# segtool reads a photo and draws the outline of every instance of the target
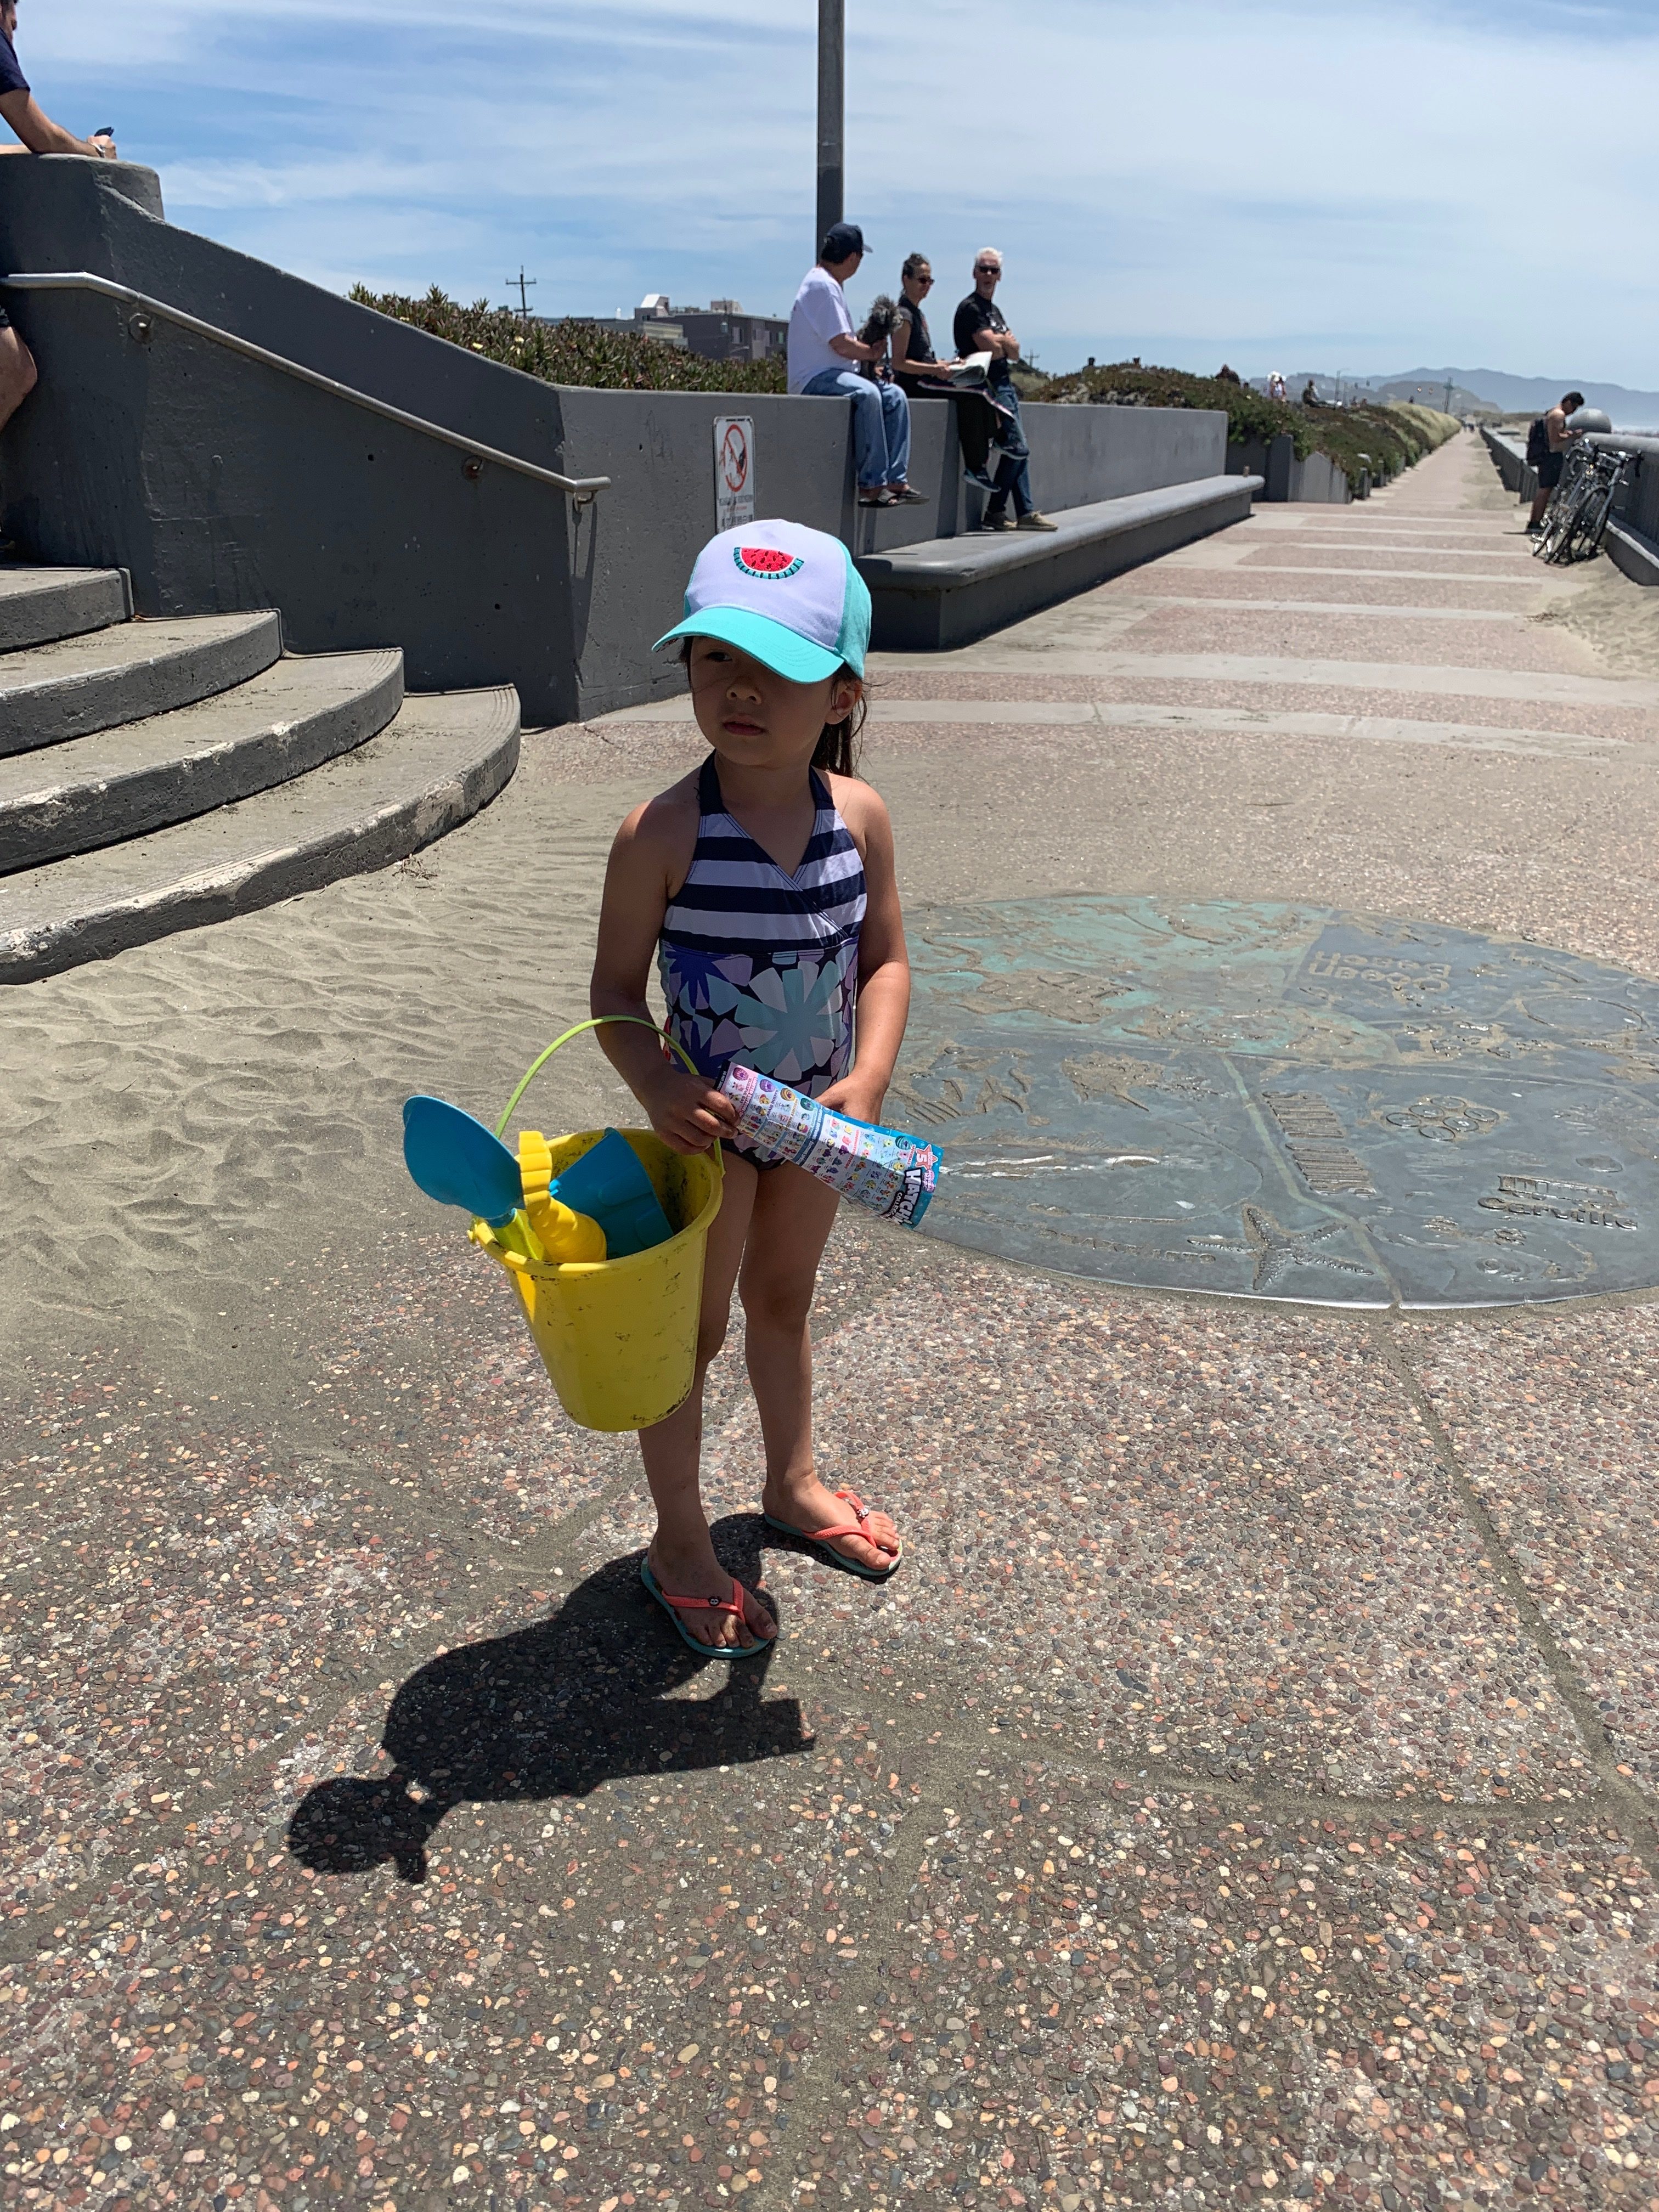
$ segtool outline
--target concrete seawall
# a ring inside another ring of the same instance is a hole
[[[962,483],[951,401],[915,406],[912,475],[927,504],[882,514],[856,507],[849,407],[843,402],[753,395],[615,392],[554,386],[467,352],[165,221],[158,178],[137,167],[53,157],[0,164],[0,274],[83,270],[116,282],[437,427],[562,475],[612,479],[590,504],[379,416],[192,332],[88,291],[8,292],[7,307],[41,363],[41,386],[0,440],[3,528],[33,559],[128,568],[141,613],[282,609],[289,646],[306,653],[402,645],[412,687],[444,690],[512,680],[531,722],[567,721],[676,688],[679,672],[644,648],[674,615],[693,554],[715,525],[713,423],[723,414],[753,419],[757,513],[782,513],[837,534],[862,555],[957,535],[977,520],[979,493]],[[1214,477],[1227,467],[1226,418],[1222,411],[1034,406],[1024,411],[1039,502],[1061,510]]]

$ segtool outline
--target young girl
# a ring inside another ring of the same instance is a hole
[[[687,1154],[724,1142],[725,1195],[708,1241],[696,1381],[685,1404],[639,1438],[659,1524],[641,1574],[689,1643],[728,1660],[760,1651],[777,1632],[770,1613],[716,1559],[699,1491],[704,1376],[723,1340],[734,1285],[744,1307],[746,1359],[765,1444],[764,1515],[867,1579],[895,1571],[901,1548],[894,1523],[848,1492],[830,1492],[813,1467],[809,1315],[818,1263],[839,1202],[836,1193],[794,1165],[759,1167],[731,1141],[736,1111],[716,1085],[733,1060],[776,1078],[859,1120],[878,1121],[907,1021],[909,986],[889,816],[878,793],[852,774],[870,619],[869,593],[839,540],[779,520],[717,535],[699,554],[685,596],[685,618],[659,643],[681,639],[698,727],[714,750],[700,769],[627,817],[609,859],[591,994],[592,1012],[649,1018],[645,988],[654,954],[667,1006],[667,1027],[700,1071],[696,1077],[641,1029],[615,1023],[597,1035],[664,1141]]]

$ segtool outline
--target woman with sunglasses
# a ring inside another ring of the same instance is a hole
[[[989,448],[1000,426],[996,410],[984,392],[955,386],[948,380],[963,364],[957,360],[941,362],[935,356],[923,306],[934,281],[927,257],[913,252],[902,264],[901,296],[890,342],[890,362],[894,378],[911,399],[950,396],[957,400],[957,422],[964,468],[969,478],[988,490],[994,489],[988,471]]]

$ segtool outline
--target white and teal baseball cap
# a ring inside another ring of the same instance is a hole
[[[684,619],[656,642],[658,647],[682,637],[716,637],[793,682],[824,681],[845,665],[862,676],[871,625],[871,597],[843,543],[825,533],[781,519],[742,526],[714,537],[699,553],[685,592]]]

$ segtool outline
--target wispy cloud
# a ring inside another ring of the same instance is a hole
[[[1650,280],[1651,118],[1659,104],[1659,33],[1650,6],[1353,1],[1343,10],[1282,0],[1250,8],[1180,0],[1151,9],[1119,0],[915,0],[901,8],[849,0],[848,204],[876,242],[864,289],[890,283],[912,246],[933,255],[947,305],[981,237],[995,235],[1008,257],[1007,307],[1024,338],[1052,364],[1126,351],[1200,366],[1395,368],[1422,359],[1500,360],[1516,368],[1659,385],[1659,307]],[[117,122],[125,151],[158,166],[173,217],[319,279],[502,295],[506,270],[526,261],[544,309],[605,311],[655,289],[784,311],[811,248],[813,0],[481,0],[463,10],[433,0],[155,0],[140,12],[111,0],[24,0],[19,46],[48,107],[72,123]],[[1595,144],[1594,168],[1571,175],[1544,155],[1559,117],[1568,145]]]

